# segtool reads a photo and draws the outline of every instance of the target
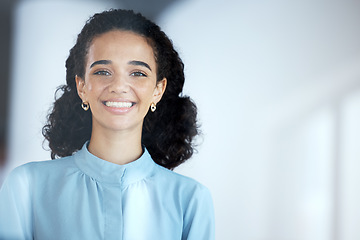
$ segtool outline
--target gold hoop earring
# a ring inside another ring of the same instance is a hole
[[[87,102],[82,102],[81,106],[86,112],[89,108],[89,103]]]
[[[153,101],[151,104],[151,111],[154,112],[155,112],[156,109],[156,105]]]

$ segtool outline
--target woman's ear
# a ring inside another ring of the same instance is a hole
[[[167,84],[167,80],[168,79],[164,78],[162,80],[157,82],[154,92],[154,102],[157,103],[160,101],[165,91]]]
[[[84,90],[85,85],[85,81],[80,77],[76,75],[75,78],[77,90],[77,92],[80,98],[84,101],[85,93],[85,88]]]

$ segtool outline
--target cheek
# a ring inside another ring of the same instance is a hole
[[[143,100],[148,101],[146,102],[152,101],[153,96],[154,92],[153,86],[150,86],[147,88],[140,89],[143,91],[141,91],[141,95],[143,99]]]
[[[137,82],[135,88],[140,92],[144,94],[142,95],[151,95],[153,94],[155,89],[156,83],[155,81],[144,81],[142,82]]]
[[[96,83],[97,82],[89,81],[88,82],[86,86],[86,90],[90,93],[93,92],[93,93],[102,91],[104,88],[105,87],[101,85]]]
[[[92,85],[90,84],[88,84],[86,90],[89,92],[93,91],[92,90]]]

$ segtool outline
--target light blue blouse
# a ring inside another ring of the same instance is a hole
[[[72,156],[49,161],[27,163],[13,170],[4,183],[0,191],[0,239],[78,239],[169,240],[214,240],[214,214],[211,196],[207,188],[192,179],[173,172],[156,164],[147,151],[137,160],[125,165],[118,165],[101,159],[89,153],[85,144],[83,148]]]

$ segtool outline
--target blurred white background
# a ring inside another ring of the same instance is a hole
[[[152,6],[145,1],[138,1],[134,6],[159,24],[173,41],[186,65],[186,78],[185,93],[191,96],[198,105],[203,134],[197,155],[175,171],[196,179],[209,187],[213,196],[216,214],[216,239],[273,240],[360,240],[360,190],[358,186],[360,182],[360,84],[360,0],[307,0],[297,1],[275,0],[244,1],[218,0],[192,0],[166,1],[162,0]],[[50,159],[49,152],[43,150],[41,130],[53,98],[56,87],[65,82],[65,59],[86,19],[94,13],[112,7],[129,8],[129,1],[44,1],[28,0],[18,2],[14,5],[12,35],[9,106],[6,165],[2,170],[0,178],[4,178],[15,166],[29,161]]]

